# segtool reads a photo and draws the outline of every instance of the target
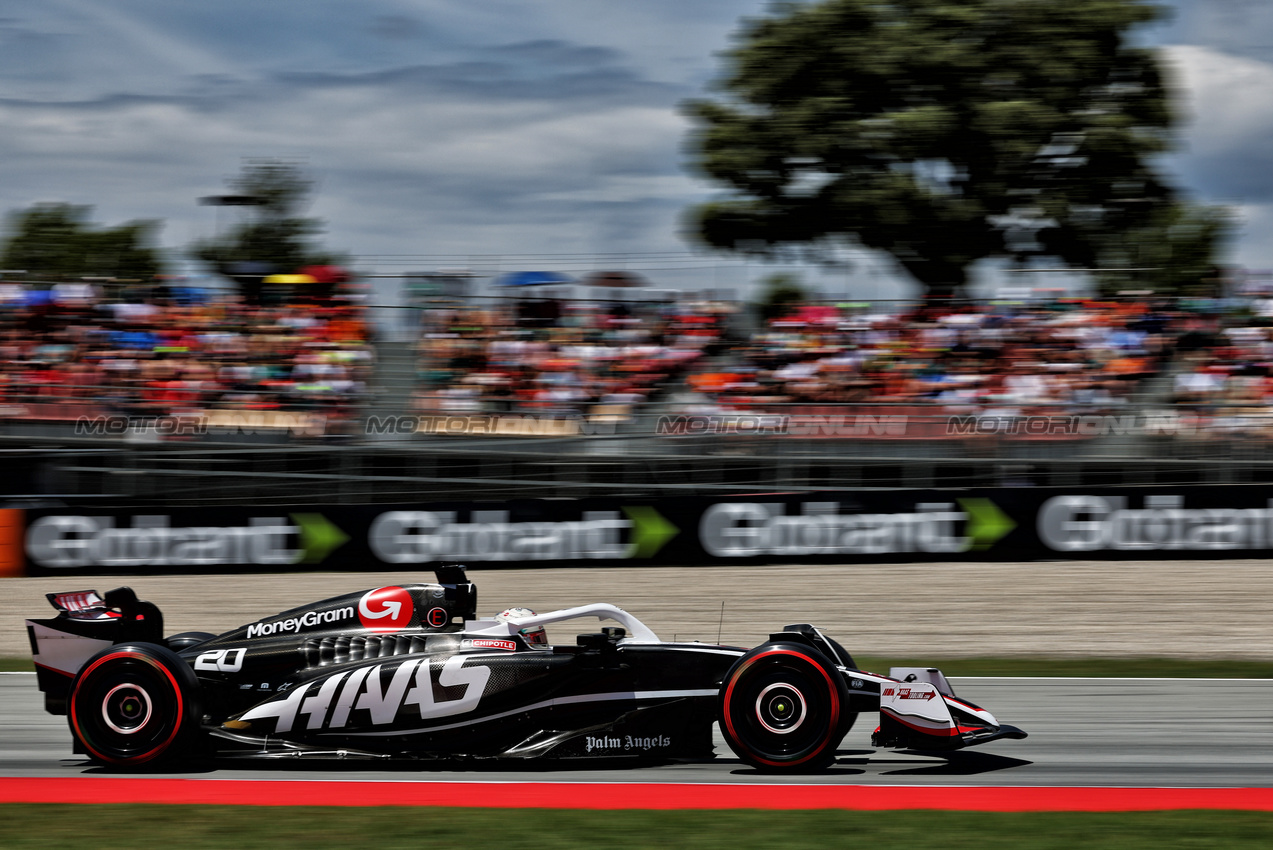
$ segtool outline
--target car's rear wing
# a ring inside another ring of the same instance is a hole
[[[46,710],[55,714],[65,714],[65,699],[72,679],[87,660],[106,647],[123,642],[163,643],[163,617],[157,606],[137,598],[131,588],[125,587],[109,591],[103,596],[92,590],[52,593],[45,595],[58,613],[54,618],[25,620],[36,670],[38,687],[45,694]]]

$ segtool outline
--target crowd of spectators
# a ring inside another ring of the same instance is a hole
[[[691,376],[691,384],[727,410],[765,409],[782,404],[854,403],[872,405],[922,405],[953,413],[988,413],[993,415],[1066,414],[1109,411],[1124,406],[1143,380],[1160,372],[1170,357],[1181,317],[1165,305],[1123,301],[1070,300],[1047,303],[1006,303],[931,305],[894,314],[871,313],[855,308],[804,307],[767,324],[735,351],[730,367]]]
[[[900,412],[936,420],[970,415],[1003,423],[1024,417],[1122,416],[1166,409],[1180,416],[1180,434],[1273,433],[1273,299],[1163,299],[1126,297],[1117,299],[1065,298],[923,303],[885,312],[874,305],[797,305],[776,319],[747,326],[746,307],[698,300],[640,306],[615,302],[507,301],[484,308],[455,307],[427,312],[419,344],[421,370],[415,412],[448,414],[520,412],[559,413],[632,412],[651,399],[678,403],[659,412],[720,413],[827,412],[833,404],[883,414]]]
[[[525,412],[544,414],[601,415],[623,419],[640,403],[659,397],[705,356],[723,346],[731,307],[718,302],[648,303],[623,301],[567,302],[547,297],[503,301],[484,307],[436,307],[424,312],[419,348],[419,389],[415,401],[416,413],[433,414]]]
[[[1197,306],[1177,346],[1172,400],[1181,412],[1191,417],[1199,435],[1273,437],[1273,299],[1262,296],[1220,304],[1204,303]]]
[[[168,417],[202,415],[215,411],[267,412],[288,411],[324,416],[326,433],[335,432],[361,414],[360,405],[367,391],[374,354],[362,307],[347,299],[310,297],[300,292],[288,303],[267,306],[247,304],[239,295],[222,290],[205,290],[160,284],[122,288],[88,283],[59,284],[50,288],[31,288],[9,282],[0,285],[0,393],[5,417],[71,421],[83,417]]]
[[[421,311],[410,412],[420,414],[527,413],[628,419],[650,401],[670,401],[689,412],[794,412],[850,403],[869,409],[999,417],[1117,414],[1145,403],[1172,407],[1209,434],[1273,434],[1273,297],[1231,300],[1068,299],[923,304],[885,312],[868,305],[798,305],[771,321],[758,322],[739,305],[705,299],[576,301],[542,296],[438,304]],[[84,416],[168,417],[221,411],[309,413],[323,417],[328,433],[352,432],[367,408],[375,356],[364,306],[341,294],[302,294],[278,303],[250,303],[231,291],[152,286],[121,289],[83,282],[36,289],[0,282],[0,416],[72,421]]]

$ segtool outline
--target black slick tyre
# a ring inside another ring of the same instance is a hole
[[[723,679],[719,700],[719,718],[721,731],[731,749],[745,762],[764,772],[806,772],[824,768],[833,761],[838,746],[854,717],[848,710],[848,692],[841,673],[821,652],[804,644],[793,643],[766,643],[741,657]]]
[[[73,680],[68,705],[68,719],[72,734],[85,753],[96,762],[120,768],[147,767],[172,760],[186,750],[198,728],[202,712],[197,681],[189,665],[168,648],[146,643],[110,646],[90,659]]]
[[[165,641],[168,648],[178,652],[203,643],[216,637],[216,635],[205,632],[184,632],[167,637]]]

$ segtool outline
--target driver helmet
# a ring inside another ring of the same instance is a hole
[[[536,625],[518,630],[520,633],[532,647],[548,647],[548,641],[545,629],[542,625]],[[514,607],[505,610],[495,617],[498,622],[505,623],[535,616],[535,611],[522,607]]]

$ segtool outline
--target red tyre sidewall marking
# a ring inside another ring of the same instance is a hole
[[[78,737],[96,758],[115,764],[141,764],[160,754],[169,747],[181,729],[184,712],[184,701],[180,687],[175,678],[166,666],[147,656],[131,652],[115,652],[100,658],[91,665],[80,675],[70,701],[69,707],[71,723]],[[76,698],[81,683],[95,670],[106,662],[118,658],[124,658],[140,661],[163,673],[171,685],[177,702],[176,716],[177,720],[169,737],[151,750],[141,755],[125,759],[116,759],[97,752],[81,730],[76,707],[77,703]]]
[[[799,658],[817,669],[828,683],[831,700],[831,727],[834,731],[838,726],[840,709],[838,691],[834,682],[823,668],[806,655],[791,650],[781,649],[773,649],[752,657],[743,665],[731,679],[724,698],[726,709],[723,714],[731,739],[739,740],[733,724],[729,709],[734,688],[737,681],[748,668],[761,659],[774,655],[788,655]],[[773,761],[751,754],[756,760],[771,766],[796,766],[806,762],[820,754],[825,747],[818,747],[808,755],[800,759],[792,761]]]

